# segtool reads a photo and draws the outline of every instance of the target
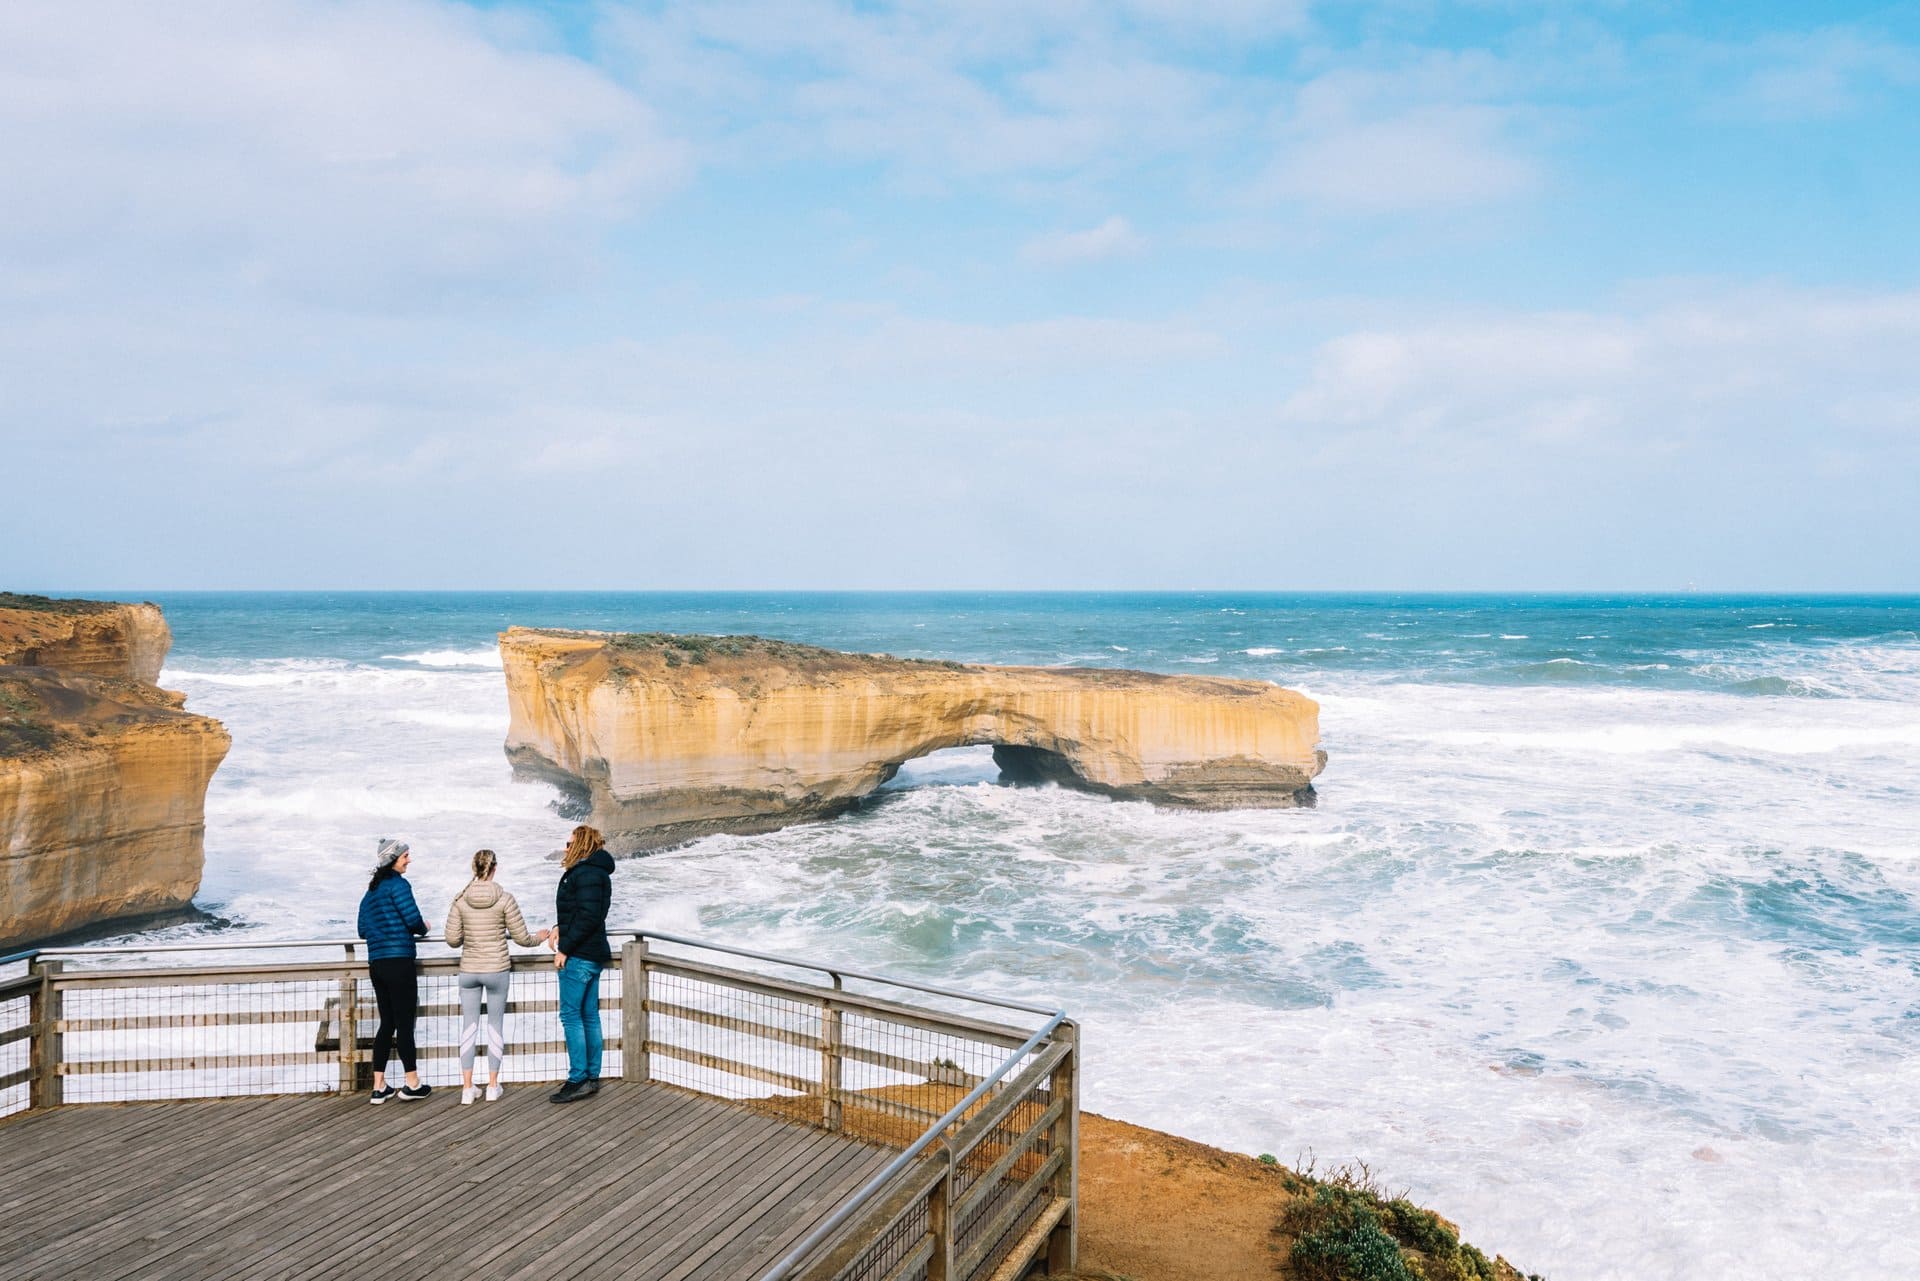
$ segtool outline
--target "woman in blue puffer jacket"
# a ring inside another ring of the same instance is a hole
[[[432,1088],[419,1081],[415,1035],[417,1003],[415,938],[430,932],[404,876],[410,862],[410,847],[401,841],[380,840],[376,867],[358,910],[358,933],[367,943],[368,966],[379,1012],[379,1023],[373,1046],[373,1104],[380,1104],[394,1097],[409,1101],[427,1098]],[[385,1071],[390,1055],[397,1048],[405,1073],[405,1086],[396,1089],[386,1086]]]

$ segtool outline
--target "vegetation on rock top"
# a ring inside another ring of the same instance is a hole
[[[1324,1180],[1286,1171],[1287,1190],[1297,1193],[1273,1231],[1294,1241],[1286,1257],[1294,1276],[1304,1281],[1544,1281],[1536,1274],[1521,1274],[1503,1259],[1491,1260],[1476,1247],[1460,1240],[1456,1229],[1432,1211],[1421,1208],[1403,1197],[1387,1197],[1373,1182],[1365,1166],[1339,1168]]]
[[[966,665],[955,662],[857,654],[756,635],[710,635],[663,633],[619,633],[608,636],[607,645],[617,660],[624,656],[657,656],[669,667],[705,665],[712,661],[743,659],[777,663],[790,668],[844,667],[850,664],[875,660],[908,665],[962,669]]]
[[[0,759],[19,758],[36,755],[52,750],[62,737],[57,729],[42,718],[42,708],[22,681],[0,681]]]
[[[0,610],[14,609],[63,615],[87,615],[108,612],[121,607],[121,603],[81,599],[59,599],[39,595],[8,592],[0,592]]]

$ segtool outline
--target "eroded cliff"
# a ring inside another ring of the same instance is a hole
[[[507,751],[516,768],[572,791],[620,852],[669,844],[716,832],[753,833],[842,812],[886,782],[904,762],[948,747],[991,744],[1003,773],[1016,781],[1052,781],[1117,797],[1199,808],[1274,807],[1312,803],[1311,781],[1326,761],[1318,747],[1318,705],[1304,696],[1263,682],[1168,676],[1134,671],[980,666],[850,654],[758,638],[626,635],[513,628],[500,636],[511,714]]]
[[[97,610],[75,609],[95,602],[51,602],[52,610],[33,607],[40,598],[3,597],[0,605],[0,710],[0,947],[38,940],[116,920],[184,909],[199,886],[204,859],[204,800],[209,781],[231,744],[220,722],[183,711],[184,698],[136,676],[158,673],[170,636],[156,606],[110,606]],[[50,659],[75,662],[75,667],[43,665]]]
[[[71,672],[133,679],[151,684],[157,682],[164,659],[171,645],[171,632],[159,607],[150,603],[122,603],[85,600],[65,600],[0,592],[0,665],[49,667]]]

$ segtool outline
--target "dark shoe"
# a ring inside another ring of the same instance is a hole
[[[400,1091],[395,1087],[388,1086],[381,1089],[373,1091],[370,1097],[370,1102],[376,1105],[381,1104],[392,1098]]]
[[[550,1102],[557,1103],[569,1103],[589,1096],[591,1092],[587,1087],[587,1083],[568,1081],[557,1091],[550,1096]]]
[[[587,1080],[582,1084],[581,1089],[582,1093],[586,1095],[593,1095],[598,1093],[601,1087],[601,1083],[599,1078],[595,1077]]]
[[[403,1101],[416,1101],[424,1099],[431,1093],[432,1087],[424,1082],[417,1087],[403,1086],[397,1092],[397,1097]]]

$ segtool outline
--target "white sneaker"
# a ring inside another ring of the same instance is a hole
[[[486,1101],[491,1102],[497,1102],[503,1097],[503,1090],[501,1086],[497,1084],[491,1084],[486,1088],[485,1097]]]
[[[477,1087],[471,1086],[467,1086],[463,1088],[460,1103],[463,1106],[470,1105],[475,1102],[478,1092]]]

